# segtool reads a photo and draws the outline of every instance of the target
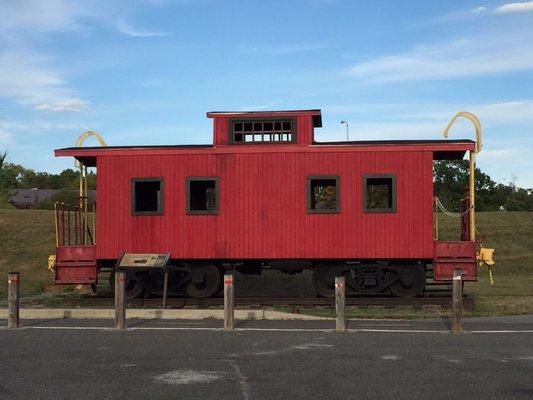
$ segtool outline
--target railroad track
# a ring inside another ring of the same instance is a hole
[[[346,297],[346,306],[382,306],[386,307],[401,306],[411,306],[415,308],[420,308],[427,305],[440,306],[444,308],[451,307],[452,300],[451,296],[439,294],[440,295],[427,295],[423,297],[413,298],[377,297]],[[334,298],[312,297],[235,297],[235,306],[249,306],[253,307],[270,306],[334,306]],[[181,308],[191,306],[223,306],[223,297],[214,297],[202,299],[192,298],[180,298],[172,297],[167,299],[167,308]],[[76,299],[62,299],[63,304],[67,306],[87,306],[91,305],[106,306],[113,306],[114,302],[113,298],[109,297],[93,296],[89,296]],[[162,306],[162,298],[136,298],[127,300],[127,306],[132,308],[139,307],[152,307],[157,308]],[[466,296],[463,299],[463,304],[466,309],[472,309],[474,306],[474,298]]]

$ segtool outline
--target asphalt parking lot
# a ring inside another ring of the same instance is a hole
[[[24,328],[17,330],[0,329],[0,399],[338,399],[446,399],[453,398],[476,399],[532,399],[533,393],[533,316],[466,320],[464,326],[472,332],[459,335],[449,335],[447,321],[350,321],[348,333],[331,332],[331,321],[239,321],[235,332],[220,331],[221,321],[129,320],[127,331],[113,331],[111,320],[56,320],[24,321]]]

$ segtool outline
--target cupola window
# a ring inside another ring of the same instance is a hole
[[[295,141],[294,126],[294,120],[290,119],[277,119],[273,120],[234,120],[230,121],[231,137],[233,144],[247,143],[289,143]]]

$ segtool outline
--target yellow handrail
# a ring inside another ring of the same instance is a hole
[[[76,147],[82,147],[84,141],[88,138],[92,136],[94,136],[97,140],[101,146],[106,147],[107,145],[101,134],[97,133],[99,132],[89,130],[81,134],[78,138],[76,142]]]
[[[88,195],[87,172],[87,167],[82,164],[79,160],[75,160],[75,167],[79,168],[80,172],[79,193],[79,205],[82,212],[83,218],[84,229],[83,230],[83,240],[84,244],[87,244],[87,226],[88,220],[87,216],[88,206]],[[78,138],[76,142],[76,147],[81,147],[86,139],[92,136],[94,136],[97,140],[101,146],[106,147],[107,144],[103,138],[98,132],[89,130],[81,134]]]
[[[460,111],[452,118],[447,126],[443,132],[443,136],[448,139],[448,134],[449,130],[454,123],[459,117],[463,117],[469,120],[474,124],[476,132],[476,148],[475,152],[476,154],[480,152],[482,148],[482,131],[480,122],[477,116],[470,112],[464,111]]]

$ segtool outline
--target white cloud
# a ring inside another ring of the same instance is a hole
[[[350,124],[350,140],[362,140],[407,139],[436,139],[442,129],[441,124],[434,122],[430,123],[420,122],[378,122],[374,123],[354,123]]]
[[[438,17],[435,21],[440,22],[454,22],[473,18],[482,16],[488,11],[487,7],[483,6],[479,6],[474,8],[468,9],[462,9],[451,12]]]
[[[9,120],[1,121],[1,125],[0,129],[3,128],[13,136],[17,137],[22,136],[26,136],[34,134],[38,135],[43,132],[50,132],[57,133],[61,131],[66,131],[79,132],[87,130],[92,127],[89,123],[81,121],[70,121],[64,122],[64,118],[60,118],[59,121],[47,118],[30,118],[22,120]]]
[[[472,112],[479,117],[484,132],[493,132],[495,127],[505,126],[506,129],[523,131],[523,127],[529,127],[533,122],[533,100],[524,100],[482,104],[473,104],[411,103],[407,104],[401,103],[349,105],[332,105],[324,107],[324,113],[337,116],[350,122],[350,132],[353,132],[354,139],[375,138],[380,139],[407,138],[436,138],[440,137],[444,128],[455,113],[462,110]],[[472,137],[474,131],[470,122],[460,119],[453,129],[450,136],[457,137],[463,136]],[[337,124],[333,124],[335,135],[342,139],[343,129]],[[380,122],[356,123],[363,118],[367,119],[376,118]],[[383,121],[385,115],[388,121]]]
[[[446,120],[450,118],[458,111],[469,111],[475,114],[481,121],[483,125],[520,124],[520,125],[533,124],[533,100],[522,100],[518,101],[511,101],[483,104],[444,104],[426,105],[422,104],[409,107],[412,109],[416,108],[419,112],[415,114],[410,112],[398,116],[408,119],[429,120]]]
[[[345,141],[345,129],[339,125],[338,120],[345,119],[350,122],[350,140],[417,139],[442,139],[442,132],[452,116],[458,111],[463,110],[474,112],[481,119],[484,146],[477,158],[480,168],[498,182],[507,182],[512,174],[518,177],[518,185],[522,187],[533,187],[533,160],[529,155],[533,142],[529,133],[533,120],[533,99],[482,104],[396,103],[333,105],[324,107],[324,113],[331,116],[325,119],[325,127],[314,132],[318,141]],[[450,133],[449,139],[474,138],[474,129],[471,123],[464,119],[459,119]],[[376,122],[358,123],[358,121],[371,119],[376,118]],[[337,118],[331,118],[332,113]]]
[[[73,90],[69,88],[65,81],[62,73],[52,66],[51,60],[37,54],[30,50],[20,48],[16,50],[10,50],[0,53],[0,97],[12,98],[20,103],[31,105],[35,107],[49,105],[51,110],[56,111],[62,106],[66,109],[70,105],[71,111],[74,104],[71,100],[77,100]],[[77,99],[79,107],[84,100]]]
[[[338,0],[311,0],[307,3],[311,6],[315,8],[321,7],[322,6],[326,6],[332,4],[337,3]]]
[[[494,13],[497,14],[504,14],[511,13],[528,12],[533,11],[533,1],[528,1],[530,2],[509,3],[499,7],[495,9]]]
[[[463,40],[445,43],[437,43],[427,46],[419,47],[404,53],[378,58],[358,64],[349,71],[350,75],[361,81],[372,84],[394,82],[433,80],[439,80],[528,70],[533,69],[533,42],[523,40],[524,36],[518,37],[490,37],[468,40]]]
[[[411,103],[380,103],[374,104],[370,103],[358,104],[326,105],[323,107],[324,113],[340,115],[352,114],[373,115],[386,116],[398,120],[431,120],[451,117],[453,113],[461,110],[473,112],[484,120],[488,120],[499,123],[533,123],[533,99],[522,100],[504,101],[492,103],[471,104],[447,103],[419,103],[415,102]],[[416,109],[416,113],[412,112]]]
[[[485,149],[479,153],[479,157],[487,164],[500,164],[506,161],[523,159],[529,157],[530,152],[528,149],[516,147],[507,147],[505,148],[489,149]]]
[[[66,0],[20,0],[16,1],[0,1],[0,13],[2,21],[0,28],[0,38],[2,46],[0,48],[0,97],[12,99],[19,103],[29,105],[38,109],[48,109],[52,111],[71,111],[79,109],[84,100],[79,99],[75,91],[71,88],[66,79],[66,72],[63,68],[64,64],[58,64],[52,57],[46,56],[34,49],[34,42],[41,41],[53,33],[64,32],[78,30],[85,26],[88,19],[96,17],[95,10],[95,1],[91,0],[85,2]],[[74,104],[72,100],[78,100],[78,105]]]
[[[0,126],[0,145],[3,146],[4,146],[11,143],[12,137],[10,132],[4,129]],[[0,151],[2,151],[1,149],[0,147]]]
[[[4,1],[0,2],[0,13],[2,16],[2,22],[0,29],[4,31],[9,30],[23,31],[25,34],[29,31],[46,32],[69,31],[79,29],[81,19],[94,16],[90,2],[85,2],[66,0],[19,0],[15,1]]]
[[[83,100],[75,98],[66,99],[57,101],[53,103],[42,103],[35,106],[34,109],[43,111],[62,112],[68,111],[75,112],[83,111],[88,109],[89,103]]]
[[[47,98],[52,92],[57,95],[64,83],[60,75],[46,66],[46,60],[42,57],[35,54],[31,51],[20,49],[20,51],[6,51],[0,55],[0,96],[9,97],[13,97],[23,102],[35,102]]]
[[[176,4],[179,5],[184,5],[194,3],[199,3],[203,1],[197,0],[143,0],[143,2],[148,4],[152,6],[163,6]],[[203,2],[207,1],[209,0],[203,0],[205,1]]]
[[[282,104],[285,101],[277,99],[279,100],[274,100],[267,102],[263,104],[250,105],[244,106],[239,108],[239,111],[247,111],[256,110],[254,111],[263,110],[274,110]]]
[[[533,123],[533,101],[511,101],[488,104],[465,106],[477,115],[480,119],[489,123],[499,124],[518,123],[524,124],[527,123]]]
[[[133,37],[140,37],[144,38],[149,37],[159,37],[168,36],[172,34],[170,33],[158,31],[151,31],[143,30],[135,28],[128,23],[123,19],[119,19],[117,22],[117,27],[118,31],[126,35]]]
[[[322,43],[300,43],[298,44],[292,44],[270,45],[249,46],[245,46],[243,49],[248,52],[249,51],[272,54],[273,55],[284,55],[288,54],[306,52],[327,49],[334,46],[328,44]]]
[[[479,7],[474,8],[470,10],[471,13],[475,15],[477,15],[483,13],[487,11],[487,8],[483,6],[479,6]]]

